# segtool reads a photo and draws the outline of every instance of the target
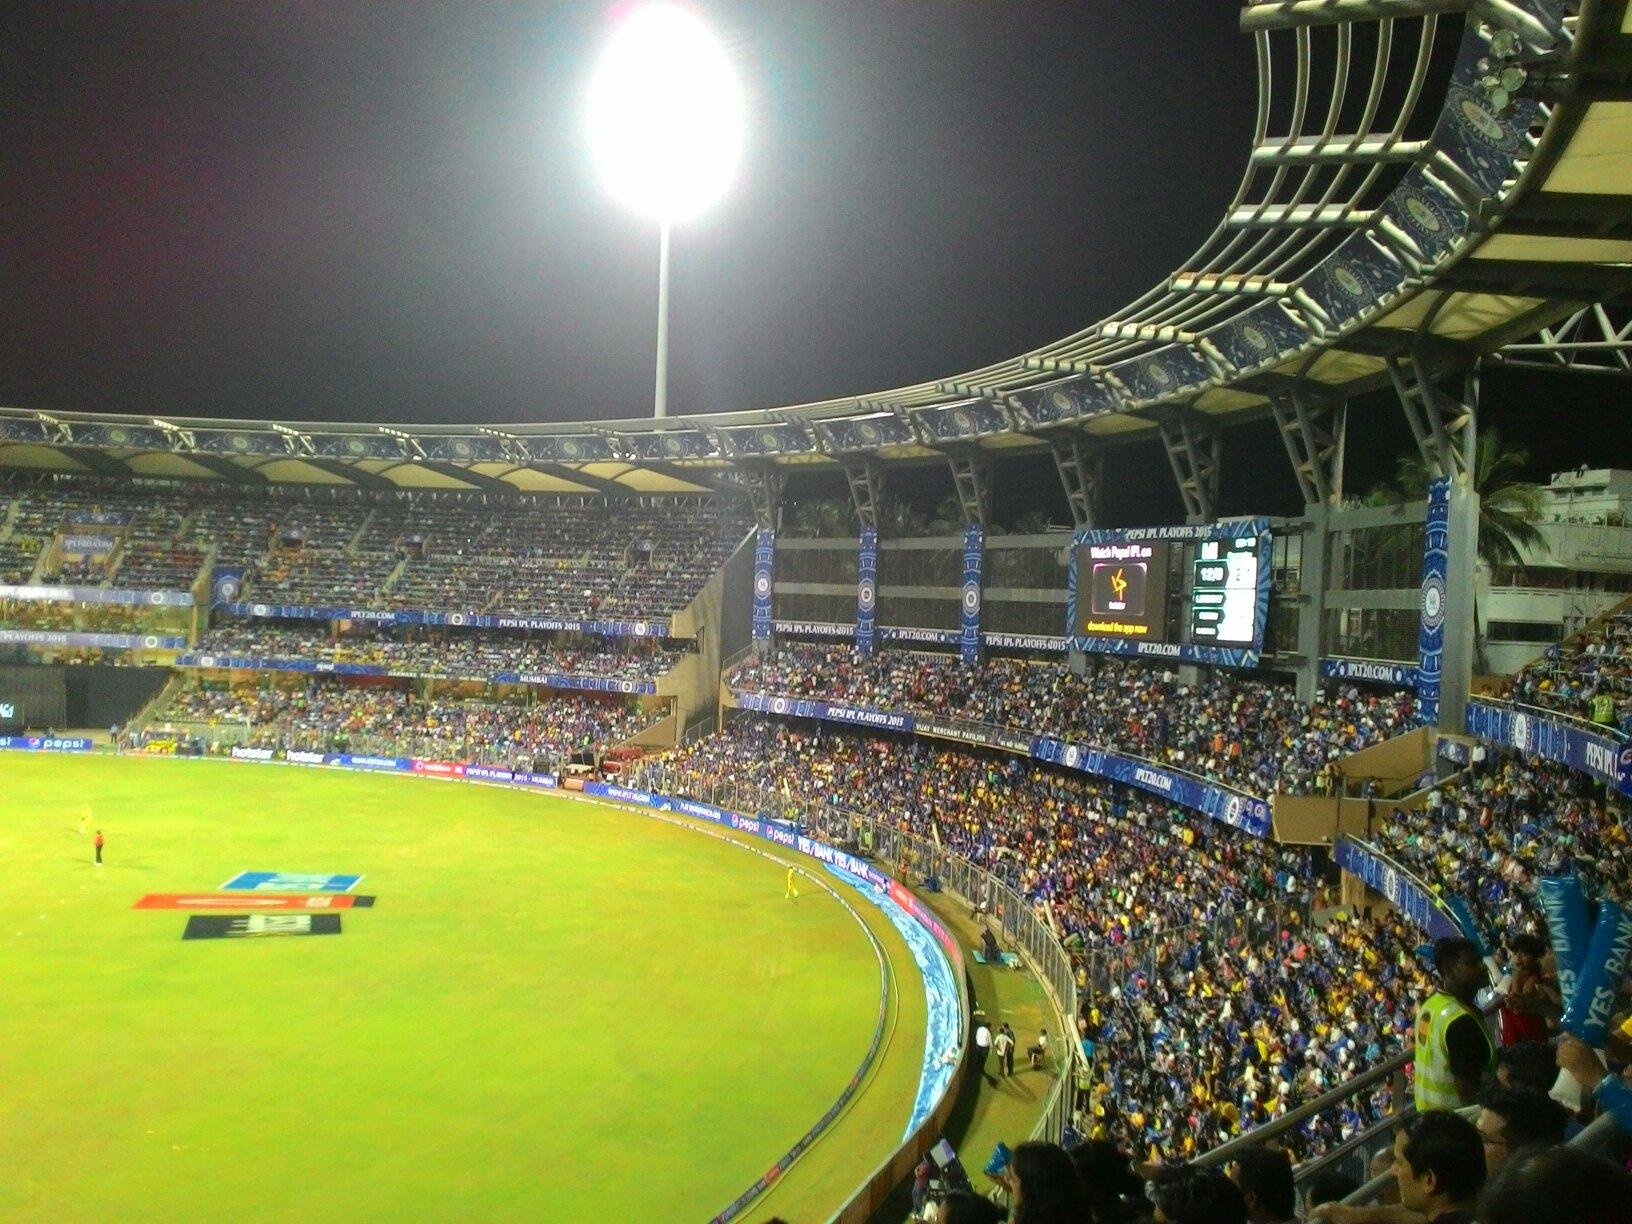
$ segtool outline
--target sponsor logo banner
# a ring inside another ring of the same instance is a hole
[[[965,528],[961,596],[960,651],[963,661],[972,664],[978,660],[981,642],[980,629],[982,610],[982,578],[985,535],[984,527],[971,525]]]
[[[187,646],[186,638],[176,636],[60,631],[4,629],[0,631],[0,644],[51,646],[113,650],[182,650]]]
[[[855,630],[856,652],[865,655],[873,653],[875,646],[875,624],[877,595],[878,533],[871,528],[860,531],[857,567],[857,614]]]
[[[345,874],[299,874],[258,871],[240,873],[221,886],[222,891],[309,893],[348,893],[361,881],[363,875]]]
[[[1043,736],[1034,738],[1030,753],[1036,759],[1103,777],[1153,793],[1259,838],[1270,834],[1271,812],[1267,800],[1128,757]]]
[[[112,551],[117,541],[107,536],[80,534],[69,534],[62,537],[61,550],[66,555],[77,555],[102,556]]]
[[[1335,848],[1334,858],[1340,868],[1359,878],[1370,887],[1384,896],[1432,939],[1461,935],[1459,928],[1422,883],[1390,862],[1347,838],[1341,838]]]
[[[1448,574],[1448,550],[1449,480],[1439,479],[1430,483],[1424,537],[1424,550],[1420,594],[1419,661],[1415,679],[1418,722],[1431,727],[1438,723],[1443,659],[1445,599]]]
[[[1399,688],[1413,688],[1416,683],[1416,668],[1409,665],[1376,660],[1334,656],[1321,659],[1319,665],[1319,674],[1322,679],[1343,680],[1384,684]]]
[[[90,739],[28,736],[0,736],[0,750],[52,752],[90,752],[94,745]]]
[[[960,641],[959,631],[947,630],[940,630],[918,627],[879,627],[876,634],[880,640],[887,642],[921,643],[943,645],[957,645]]]
[[[322,911],[373,907],[375,897],[346,894],[314,894],[285,896],[230,894],[152,894],[141,897],[133,909],[264,911]]]
[[[254,914],[238,916],[196,914],[189,916],[182,938],[186,940],[229,938],[251,938],[341,934],[341,916],[337,913],[327,914]]]
[[[1625,795],[1632,795],[1632,743],[1532,711],[1471,699],[1466,707],[1465,728],[1470,735],[1566,766],[1607,783]]]
[[[599,621],[434,611],[389,611],[376,609],[329,606],[273,604],[248,601],[226,601],[215,605],[228,615],[262,619],[351,620],[402,626],[422,625],[576,632],[596,636],[618,637],[625,636],[666,638],[671,630],[669,621]]]
[[[816,700],[740,692],[737,696],[741,708],[782,716],[810,718],[894,731],[912,731],[917,723],[914,716],[873,709],[843,706]]]
[[[1028,754],[1036,759],[1104,777],[1154,793],[1259,837],[1267,836],[1272,822],[1267,800],[1128,757],[1017,730],[1006,730],[874,709],[841,706],[817,700],[755,693],[736,693],[740,708],[785,717],[800,717],[906,733],[921,733]]]
[[[152,590],[110,589],[86,587],[26,585],[0,585],[0,598],[28,602],[71,602],[110,605],[169,607],[192,607],[196,601],[190,593]]]
[[[772,634],[772,625],[774,581],[775,533],[772,529],[760,528],[756,537],[753,580],[752,635],[753,640],[768,640]]]
[[[995,632],[987,632],[983,635],[987,646],[1009,649],[1019,649],[1064,652],[1067,648],[1067,640],[1064,636],[1016,634]]]
[[[855,631],[854,626],[840,623],[787,620],[775,620],[774,625],[774,633],[790,635],[828,637],[852,637]]]

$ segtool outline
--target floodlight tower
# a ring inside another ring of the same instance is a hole
[[[658,220],[659,229],[658,321],[654,418],[666,417],[670,229],[672,224],[693,217],[722,194],[735,173],[743,139],[743,103],[740,88],[724,49],[696,13],[672,3],[651,3],[622,14],[596,69],[589,95],[589,145],[610,192],[635,211]]]

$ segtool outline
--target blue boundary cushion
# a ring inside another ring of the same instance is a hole
[[[221,886],[222,891],[295,892],[321,892],[348,893],[363,879],[362,875],[340,874],[291,874],[260,871],[256,872],[241,872]]]

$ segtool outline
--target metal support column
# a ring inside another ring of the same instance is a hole
[[[1099,526],[1101,498],[1103,486],[1103,450],[1085,435],[1077,434],[1068,439],[1051,441],[1051,453],[1068,502],[1074,526],[1078,529],[1091,529]]]
[[[1271,399],[1271,408],[1306,506],[1341,502],[1346,433],[1347,401],[1317,399],[1300,390]]]
[[[1479,388],[1478,366],[1473,366],[1460,373],[1461,389],[1457,395],[1438,386],[1420,358],[1387,360],[1389,375],[1423,461],[1432,476],[1448,478],[1465,485],[1471,484],[1477,441],[1476,419]]]
[[[965,524],[972,526],[983,526],[988,522],[989,504],[988,468],[984,456],[949,454],[947,458]]]
[[[847,460],[843,466],[859,525],[864,530],[876,530],[878,521],[878,507],[882,496],[884,479],[882,466],[870,457]]]
[[[785,475],[775,464],[739,464],[732,469],[728,478],[731,484],[739,488],[748,499],[755,515],[756,524],[759,528],[774,531],[780,527],[781,500],[785,484]]]
[[[1210,523],[1216,518],[1221,464],[1222,433],[1214,422],[1186,409],[1166,416],[1160,422],[1160,432],[1185,508],[1188,522],[1192,524]]]

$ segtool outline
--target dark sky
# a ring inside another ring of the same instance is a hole
[[[22,407],[290,419],[475,422],[610,418],[650,412],[656,248],[654,227],[617,207],[590,172],[581,104],[611,4],[352,3],[78,4],[13,2],[0,9],[0,403]],[[1211,230],[1237,182],[1249,142],[1255,89],[1251,49],[1231,0],[1079,0],[1066,4],[823,2],[702,5],[736,60],[749,98],[749,142],[741,180],[720,205],[676,233],[670,403],[674,413],[774,406],[943,377],[1052,340],[1110,313],[1177,267]],[[1267,450],[1274,471],[1238,473],[1228,493],[1267,509],[1292,489],[1277,448]],[[1172,484],[1157,453],[1149,496],[1129,512],[1159,514]]]
[[[509,421],[650,413],[656,229],[615,205],[592,174],[582,135],[582,96],[613,6],[450,3],[67,4],[54,0],[0,11],[0,347],[0,403],[45,408],[325,419]],[[705,4],[746,83],[750,134],[741,181],[721,204],[676,234],[670,410],[680,412],[772,406],[946,376],[1061,336],[1135,297],[1197,247],[1226,204],[1246,152],[1254,97],[1251,48],[1226,0],[1165,4],[1160,23],[1142,6],[1104,0],[1053,5],[864,2]]]

